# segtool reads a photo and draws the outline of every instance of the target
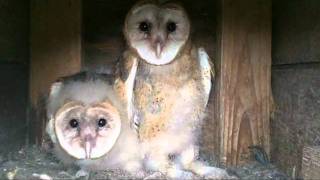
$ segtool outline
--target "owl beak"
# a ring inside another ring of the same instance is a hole
[[[96,141],[94,137],[91,135],[86,135],[85,137],[84,135],[83,142],[83,147],[85,151],[85,157],[86,159],[90,159],[91,158],[92,150],[95,146],[96,145]]]
[[[156,54],[157,58],[161,58],[161,48],[162,50],[161,45],[160,43],[157,43],[156,48]]]
[[[90,159],[91,157],[93,148],[95,148],[96,144],[96,134],[95,129],[89,126],[86,126],[82,128],[80,132],[81,142],[82,140],[82,146],[85,152],[85,157],[86,159]]]
[[[90,159],[91,158],[91,154],[92,146],[90,141],[86,141],[85,144],[85,149],[86,159]]]
[[[166,37],[162,34],[159,34],[157,35],[152,38],[153,40],[152,39],[153,44],[153,48],[155,52],[156,57],[160,59],[161,57],[162,51],[164,47],[165,43],[165,38],[163,37]]]

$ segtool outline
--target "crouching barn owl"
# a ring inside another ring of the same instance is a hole
[[[47,114],[49,121],[47,125],[47,131],[54,145],[56,155],[66,164],[75,164],[81,167],[81,169],[88,171],[93,170],[122,169],[134,173],[138,172],[142,169],[141,156],[137,135],[135,130],[130,127],[130,114],[128,111],[130,107],[130,103],[127,98],[131,95],[126,90],[127,86],[132,86],[132,81],[130,84],[130,79],[132,80],[131,71],[126,81],[122,81],[106,75],[100,74],[83,72],[78,74],[62,78],[53,84],[51,88],[47,106]]]

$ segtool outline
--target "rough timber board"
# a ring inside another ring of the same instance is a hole
[[[320,176],[320,146],[315,146],[313,147],[304,147],[303,150],[302,169],[303,178],[306,179],[318,179]]]
[[[8,63],[4,64],[0,63],[0,102],[0,142],[2,142],[2,145],[0,145],[0,157],[4,157],[7,153],[11,153],[13,151],[17,151],[25,144],[27,127],[26,124],[26,110],[27,102],[28,72],[28,68],[26,65],[18,64],[12,64]]]
[[[27,91],[28,93],[28,65],[27,65],[29,58],[29,1],[19,0],[1,0],[0,3],[0,85],[0,141],[3,145],[0,145],[0,161],[2,161],[6,154],[19,149],[25,144],[27,128],[26,123]]]
[[[245,163],[250,160],[250,154],[248,148],[251,145],[261,145],[269,154],[270,144],[270,133],[269,124],[272,101],[271,88],[271,1],[267,0],[246,0],[240,1],[226,0],[222,0],[221,3],[222,10],[218,29],[220,45],[220,54],[218,58],[219,64],[217,68],[219,76],[217,82],[219,87],[217,97],[216,105],[219,106],[216,113],[220,114],[219,118],[220,122],[219,128],[221,137],[220,148],[220,160],[223,164],[230,165],[237,165]]]
[[[43,104],[39,104],[43,96],[47,94],[51,83],[55,81],[59,77],[74,73],[79,71],[81,67],[81,1],[75,0],[31,0],[31,32],[30,73],[30,96],[32,108],[34,111],[34,115],[32,119],[31,125],[34,125],[33,129],[35,137],[38,142],[41,140],[45,124],[44,120],[43,113],[44,109]]]
[[[283,66],[277,67],[277,66],[272,69],[272,84],[275,107],[274,117],[271,122],[271,140],[272,144],[271,159],[279,168],[288,174],[297,177],[302,177],[301,170],[302,152],[304,146],[320,146],[320,93],[319,89],[320,79],[320,65],[310,65]]]

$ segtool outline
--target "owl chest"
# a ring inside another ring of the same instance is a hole
[[[137,78],[134,91],[135,95],[135,106],[138,111],[141,124],[140,125],[139,134],[141,139],[148,139],[156,137],[162,132],[165,132],[169,125],[174,121],[173,115],[183,106],[189,105],[190,102],[192,102],[195,94],[196,88],[194,85],[195,81],[188,81],[183,83],[179,82],[160,81],[160,80],[155,81],[148,79],[141,79]]]
[[[145,117],[146,115],[153,116],[158,116],[162,114],[167,113],[172,109],[175,101],[181,98],[180,95],[180,89],[179,87],[175,87],[171,85],[164,82],[153,82],[140,80],[136,82],[135,91],[135,101],[138,109],[142,112]]]
[[[135,80],[134,92],[136,108],[138,108],[142,117],[144,121],[148,121],[154,119],[149,116],[154,116],[157,118],[169,114],[174,108],[176,102],[184,98],[189,98],[183,96],[182,92],[186,89],[192,89],[193,87],[188,85],[194,80],[190,76],[190,72],[187,73],[183,72],[177,73],[176,67],[174,69],[174,64],[166,66],[158,67],[149,67],[149,65],[143,64],[138,70]]]

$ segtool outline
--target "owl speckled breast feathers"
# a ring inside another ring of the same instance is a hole
[[[146,163],[148,169],[159,171],[171,177],[178,178],[183,177],[184,170],[189,170],[199,175],[209,177],[218,178],[227,177],[226,172],[221,169],[208,166],[197,160],[198,156],[198,143],[201,132],[201,128],[211,88],[211,73],[210,60],[207,54],[203,48],[196,48],[192,43],[190,36],[190,22],[187,13],[180,5],[168,2],[166,3],[160,3],[157,1],[140,1],[128,13],[125,21],[124,32],[128,47],[123,59],[124,64],[128,64],[133,59],[138,59],[138,65],[133,94],[135,114],[135,122],[139,131],[139,138],[142,144],[141,147],[145,154]],[[172,154],[176,157],[174,162],[169,158]]]

